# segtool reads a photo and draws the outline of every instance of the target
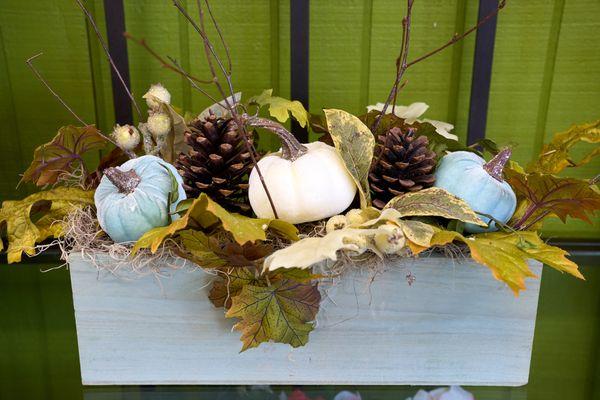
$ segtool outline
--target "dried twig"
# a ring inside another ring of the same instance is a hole
[[[44,54],[41,52],[27,59],[26,63],[36,76],[42,83],[63,106],[84,126],[90,126],[76,113],[60,96],[50,85],[35,66],[33,65],[33,61],[37,58]],[[111,143],[117,147],[119,147],[115,141],[98,130],[97,133],[101,136],[107,141]],[[127,155],[131,158],[135,158],[135,154],[129,151],[125,151]]]
[[[43,84],[54,96],[79,122],[85,126],[89,125],[81,118],[75,112],[53,89],[43,77],[39,71],[34,67],[33,62],[35,59],[44,54],[41,52],[33,56],[32,56],[26,60],[26,63],[36,76]]]
[[[244,121],[237,111],[237,105],[231,77],[231,64],[229,70],[226,69],[221,59],[216,52],[206,32],[204,21],[204,13],[200,0],[197,0],[200,24],[198,25],[183,6],[179,0],[172,0],[174,5],[202,38],[205,55],[213,81],[233,119],[236,124],[245,144],[268,199],[275,218],[279,218],[271,195],[269,191],[261,171],[257,164],[256,151],[249,138]],[[217,22],[213,15],[207,0],[205,0],[212,21],[226,50],[229,63],[231,63],[228,49]],[[229,93],[228,95],[220,82],[213,60],[216,62],[219,70],[226,80]],[[232,104],[227,98],[231,98]]]
[[[75,0],[85,15],[89,22],[93,28],[100,43],[103,48],[105,53],[112,68],[116,74],[120,81],[123,87],[135,108],[140,118],[142,118],[142,114],[140,109],[131,92],[128,86],[125,82],[120,72],[116,66],[111,56],[106,43],[105,42],[93,17],[87,8],[83,4],[80,0]]]
[[[410,33],[412,9],[415,0],[407,0],[407,11],[405,16],[402,21],[403,27],[402,45],[399,56],[396,61],[396,77],[393,85],[379,116],[376,119],[371,127],[372,132],[376,131],[391,102],[393,102],[393,110],[395,106],[400,83],[407,69],[416,64],[440,52],[458,42],[477,30],[491,19],[495,17],[506,4],[506,0],[501,0],[495,10],[480,20],[472,27],[461,34],[455,33],[451,39],[441,46],[409,62],[407,59],[410,41]]]
[[[126,38],[141,46],[152,56],[165,68],[175,72],[181,75],[189,80],[190,79],[198,83],[204,83],[209,84],[214,82],[211,80],[203,80],[186,73],[172,64],[168,62],[155,51],[148,45],[145,39],[139,39],[127,32],[122,35]]]

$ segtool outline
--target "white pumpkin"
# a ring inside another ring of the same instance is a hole
[[[263,177],[277,212],[277,218],[294,224],[315,221],[336,215],[347,209],[354,199],[357,189],[355,183],[345,167],[344,163],[335,148],[321,142],[317,142],[301,145],[296,141],[293,145],[301,149],[300,154],[290,157],[290,149],[284,146],[291,144],[283,141],[284,147],[283,151],[263,157],[257,164]],[[249,199],[253,210],[259,218],[274,218],[274,214],[256,168],[250,173],[249,184]],[[291,141],[288,136],[285,141]]]

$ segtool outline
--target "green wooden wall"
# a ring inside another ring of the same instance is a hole
[[[487,136],[503,143],[517,143],[515,158],[525,164],[552,133],[568,128],[571,123],[600,119],[600,19],[600,2],[596,0],[511,0],[499,18],[492,79]],[[25,187],[15,190],[19,173],[25,169],[36,146],[52,137],[59,126],[73,122],[72,118],[46,91],[27,69],[24,60],[41,50],[44,54],[36,63],[52,84],[86,121],[94,122],[107,131],[114,124],[109,68],[98,43],[72,0],[1,0],[0,9],[0,142],[3,146],[0,161],[0,197],[4,199],[20,197],[33,188]],[[359,113],[368,105],[384,99],[394,76],[394,62],[399,46],[405,2],[401,0],[348,0],[322,1],[312,0],[310,6],[310,111],[317,113],[324,107],[342,108]],[[266,88],[274,88],[281,96],[290,96],[289,0],[220,0],[211,2],[232,50],[235,88],[251,96]],[[425,100],[431,107],[426,117],[453,122],[462,141],[466,135],[474,42],[473,37],[419,65],[407,74],[409,83],[400,96],[400,104]],[[188,69],[201,76],[206,72],[198,37],[178,14],[169,0],[125,0],[127,30],[136,36],[145,38],[159,53],[175,57]],[[418,56],[446,41],[453,33],[473,24],[477,14],[477,0],[421,0],[415,4],[411,54]],[[139,99],[150,83],[161,82],[170,88],[176,104],[187,110],[199,111],[210,103],[172,72],[163,69],[141,48],[129,42],[130,67],[133,92]],[[566,227],[554,222],[547,223],[545,235],[579,238],[599,238],[600,218],[594,226],[573,221]],[[102,0],[86,0],[100,24],[104,26]],[[600,170],[598,160],[576,173],[588,177]]]

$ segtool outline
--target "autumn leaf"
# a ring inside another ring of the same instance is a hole
[[[592,123],[572,126],[567,131],[555,134],[550,143],[544,145],[539,157],[527,167],[527,172],[535,172],[543,174],[556,174],[568,167],[577,167],[586,164],[597,156],[600,156],[600,147],[597,146],[578,161],[573,160],[570,155],[570,151],[577,143],[584,142],[594,144],[600,143],[600,120]]]
[[[273,271],[280,268],[307,268],[317,263],[327,260],[337,261],[337,252],[345,250],[350,251],[361,252],[365,250],[369,244],[366,236],[372,236],[378,232],[376,229],[365,229],[345,228],[333,231],[322,237],[311,237],[305,238],[273,253],[265,259],[264,266],[265,270]]]
[[[187,259],[204,268],[219,268],[227,265],[227,262],[214,251],[218,246],[214,239],[206,235],[202,232],[193,230],[185,230],[178,233],[183,248],[185,249],[185,253],[180,253],[179,255]]]
[[[448,231],[437,231],[431,241],[431,246],[445,245],[455,241],[463,242],[469,247],[473,260],[489,268],[495,278],[506,283],[517,296],[520,290],[525,290],[525,278],[535,277],[526,262],[530,259],[535,259],[549,266],[579,278],[583,278],[576,264],[566,258],[567,253],[560,249],[544,243],[535,232],[518,232],[508,233],[500,232],[486,233],[465,237],[458,232]]]
[[[225,270],[213,281],[211,289],[209,293],[209,298],[215,307],[219,308],[223,307],[227,309],[231,308],[232,297],[237,296],[245,285],[257,285],[261,282],[256,278],[255,269],[247,268],[229,268]]]
[[[36,148],[34,152],[34,157],[32,163],[24,173],[21,181],[25,182],[29,181],[33,182],[38,186],[43,186],[56,183],[59,179],[61,175],[70,173],[78,166],[84,165],[83,155],[88,152],[94,150],[99,150],[105,146],[106,140],[96,127],[90,125],[83,127],[76,127],[71,125],[60,128],[57,134],[51,141]]]
[[[479,218],[466,202],[443,189],[434,187],[398,196],[391,200],[384,208],[392,208],[398,211],[401,217],[428,216],[433,216],[459,220],[468,223],[472,223],[481,226],[487,226],[487,224]]]
[[[365,208],[370,206],[370,189],[368,179],[369,170],[372,162],[375,143],[375,139],[369,128],[356,117],[342,110],[330,109],[324,110],[329,131],[335,147],[343,160],[348,171],[354,180],[359,191],[361,208]]]
[[[240,293],[232,297],[232,304],[226,314],[227,318],[240,318],[239,322],[234,325],[234,329],[242,333],[241,339],[243,343],[242,351],[252,348],[269,341],[289,344],[293,347],[299,347],[307,344],[309,334],[314,328],[314,321],[319,308],[321,297],[316,283],[301,283],[286,279],[274,283],[269,286],[244,285]]]
[[[289,118],[290,113],[302,127],[306,127],[309,122],[309,114],[304,107],[301,102],[296,100],[292,101],[281,97],[274,96],[272,95],[273,89],[269,89],[264,91],[259,95],[249,99],[249,104],[255,104],[261,106],[269,105],[269,114],[275,118],[280,122],[286,122]]]
[[[563,178],[548,174],[532,173],[521,173],[513,169],[506,169],[505,177],[517,195],[518,201],[517,209],[509,224],[516,229],[530,229],[537,226],[545,217],[555,216],[566,222],[567,216],[592,223],[591,216],[600,209],[600,193],[596,185],[585,180],[573,178]]]
[[[225,230],[231,233],[236,242],[243,245],[245,242],[266,241],[266,231],[270,229],[290,240],[297,240],[297,230],[293,225],[280,220],[275,220],[251,218],[235,213],[230,213],[212,200],[205,194],[201,194],[187,209],[184,215],[167,226],[155,228],[147,232],[137,241],[132,250],[133,255],[142,248],[150,248],[151,252],[156,252],[164,240],[175,235],[180,231],[190,228],[197,229],[206,229],[214,227],[219,224]]]
[[[77,188],[58,187],[53,189],[36,193],[17,201],[4,201],[0,210],[0,223],[5,224],[9,245],[7,251],[8,263],[20,262],[23,252],[30,256],[35,255],[35,244],[40,242],[50,237],[59,237],[63,234],[61,220],[75,208],[94,204],[93,191],[87,191]]]

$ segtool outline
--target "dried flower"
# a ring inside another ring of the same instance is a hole
[[[398,252],[404,248],[406,242],[405,237],[401,229],[398,227],[390,224],[382,226],[378,229],[382,232],[376,234],[374,239],[377,249],[383,253],[388,254],[394,254]]]
[[[130,151],[136,148],[140,141],[140,134],[138,130],[133,126],[129,125],[121,125],[116,124],[114,128],[112,133],[112,137],[118,146],[122,149],[126,151]]]
[[[147,121],[147,126],[150,131],[155,139],[162,138],[167,136],[171,129],[171,120],[169,116],[165,113],[157,112],[159,113],[152,113],[149,117]]]
[[[326,232],[329,233],[333,232],[333,231],[345,228],[348,224],[347,218],[343,215],[335,215],[328,220],[326,224]]]
[[[154,110],[159,110],[162,104],[170,104],[171,98],[171,94],[162,84],[159,83],[151,85],[151,86],[147,93],[142,96],[146,100],[148,107]]]

